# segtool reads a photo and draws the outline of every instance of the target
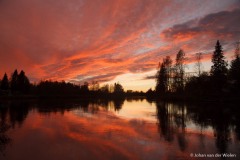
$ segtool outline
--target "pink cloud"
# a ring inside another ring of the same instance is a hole
[[[0,6],[0,55],[1,59],[0,66],[0,76],[5,72],[10,73],[16,68],[25,70],[32,81],[38,81],[44,79],[65,80],[79,82],[95,79],[99,81],[108,81],[114,79],[116,76],[127,73],[143,73],[155,69],[161,58],[167,55],[174,55],[182,47],[188,51],[198,50],[197,42],[194,39],[200,38],[202,48],[209,49],[209,42],[213,40],[213,45],[218,36],[209,26],[215,26],[215,21],[211,23],[211,18],[218,17],[222,20],[226,20],[226,23],[221,23],[225,30],[219,26],[218,31],[221,32],[221,37],[225,37],[230,41],[234,40],[238,35],[231,33],[238,31],[238,23],[236,27],[230,26],[239,16],[235,6],[238,3],[233,0],[225,1],[213,0],[215,1],[186,1],[183,5],[179,1],[151,0],[147,1],[131,0],[118,0],[114,1],[108,0],[98,0],[94,1],[78,0],[65,0],[53,1],[27,0],[23,1],[13,0],[11,2],[3,0]],[[224,18],[225,16],[234,18],[230,18]]]

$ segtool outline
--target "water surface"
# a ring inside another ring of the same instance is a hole
[[[60,160],[91,159],[161,159],[211,159],[205,157],[214,155],[214,159],[240,159],[240,113],[237,105],[204,103],[202,104],[191,104],[163,102],[151,102],[144,99],[138,100],[120,100],[111,101],[106,100],[62,101],[58,100],[46,101],[6,101],[0,103],[0,159],[13,160],[49,160],[56,159]],[[224,153],[233,154],[233,158],[223,158]]]

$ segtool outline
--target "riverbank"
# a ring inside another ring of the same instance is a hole
[[[225,95],[197,96],[186,95],[184,94],[179,95],[175,94],[157,95],[152,95],[144,94],[140,95],[120,94],[96,94],[76,95],[29,95],[24,95],[20,94],[18,95],[2,95],[0,96],[0,100],[24,100],[45,99],[55,99],[62,100],[67,99],[65,100],[72,99],[93,99],[91,100],[98,99],[108,100],[125,99],[146,99],[151,102],[152,101],[158,101],[187,102],[194,102],[198,103],[200,102],[204,102],[223,103],[221,102],[228,103],[239,103],[240,99],[240,95],[233,96]]]

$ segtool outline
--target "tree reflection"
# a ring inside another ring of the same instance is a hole
[[[173,125],[172,117],[171,112],[171,108],[168,103],[162,102],[157,102],[157,113],[159,128],[159,130],[161,134],[165,139],[167,141],[172,142],[174,140],[173,135],[174,130]]]
[[[4,154],[4,153],[6,146],[11,140],[6,133],[7,131],[10,127],[10,126],[7,122],[7,116],[8,108],[2,104],[0,104],[0,154]]]
[[[71,111],[73,109],[79,109],[83,111],[83,112],[87,112],[93,114],[97,113],[99,110],[103,109],[107,110],[112,109],[116,111],[118,111],[121,109],[125,99],[123,98],[117,98],[113,99],[88,99],[78,100],[68,99],[62,100],[50,99],[46,99],[42,100],[42,99],[30,101],[26,100],[26,101],[17,100],[0,102],[0,153],[4,153],[6,146],[11,140],[7,134],[7,131],[11,128],[15,128],[17,124],[17,126],[21,127],[23,125],[24,121],[27,117],[31,109],[36,109],[39,113],[44,114],[58,113],[58,112],[62,114],[67,111]],[[109,104],[113,104],[113,108],[109,107],[111,105]]]
[[[165,102],[161,101],[157,101],[156,103],[158,124],[158,128],[160,135],[165,140],[171,143],[176,139],[180,150],[184,151],[188,148],[189,144],[189,139],[186,134],[188,133],[186,129],[187,123],[194,123],[197,127],[198,125],[203,133],[205,128],[211,127],[213,130],[216,142],[216,146],[221,153],[226,152],[228,148],[228,144],[231,140],[231,131],[235,130],[235,132],[239,139],[240,124],[238,119],[239,115],[239,109],[235,107],[210,103],[208,104],[194,104],[174,103]],[[125,99],[83,99],[85,100],[73,101],[56,101],[40,103],[37,108],[40,113],[55,113],[59,112],[63,113],[70,110],[75,109],[79,109],[84,112],[95,114],[102,110],[109,111],[107,110],[117,111],[121,110]],[[201,147],[205,147],[204,139],[204,135],[201,131],[199,140],[200,140]],[[26,113],[23,110],[22,113]]]
[[[240,115],[240,112],[238,111],[235,113],[237,114],[236,117],[239,117],[235,119],[235,125],[236,123],[235,130],[236,136],[239,141],[240,141],[240,117],[239,119]]]
[[[99,110],[103,109],[107,111],[110,110],[118,111],[121,110],[122,107],[125,100],[124,98],[115,98],[113,99],[69,99],[61,100],[51,99],[39,100],[37,103],[37,109],[39,113],[43,114],[47,114],[60,112],[63,114],[65,113],[63,112],[69,111],[75,109],[80,109],[81,111],[93,114],[97,113]]]
[[[113,100],[115,111],[117,111],[121,110],[122,106],[123,106],[124,100],[123,98],[118,98]]]
[[[188,141],[187,141],[185,132],[186,124],[185,106],[183,104],[177,105],[175,105],[171,103],[161,102],[157,102],[157,110],[158,124],[161,137],[162,135],[166,141],[171,142],[174,140],[174,136],[176,133],[176,136],[180,150],[184,152],[187,147]]]
[[[14,128],[16,123],[20,126],[21,126],[23,122],[26,118],[28,114],[29,110],[29,102],[25,101],[26,102],[22,101],[12,101],[10,104],[9,111],[9,115],[11,126],[12,127]]]
[[[20,127],[22,125],[27,116],[30,109],[29,106],[29,102],[27,101],[5,101],[0,103],[0,151],[3,155],[7,144],[11,141],[11,138],[7,135],[7,131],[12,127],[14,129],[17,123]]]
[[[231,119],[232,115],[231,116],[230,112],[226,111],[226,109],[224,106],[220,106],[217,112],[214,113],[216,114],[212,114],[212,125],[214,129],[214,135],[216,138],[216,145],[220,152],[222,153],[226,153],[228,145],[228,143],[231,139],[230,138],[230,129],[232,118]]]
[[[227,149],[228,149],[228,145],[231,140],[231,132],[233,128],[239,141],[240,134],[240,130],[239,110],[236,106],[232,106],[220,104],[211,104],[213,103],[205,104],[188,104],[188,107],[181,103],[156,102],[157,108],[157,112],[158,124],[160,136],[163,136],[166,141],[171,142],[176,138],[181,151],[185,151],[188,146],[188,139],[186,136],[186,123],[191,122],[195,123],[195,125],[200,127],[202,130],[208,127],[213,128],[214,136],[216,140],[216,146],[220,153],[226,153]],[[200,142],[204,148],[204,140],[203,136],[200,136]]]
[[[237,118],[236,112],[234,110],[236,109],[234,105],[233,106],[221,104],[212,104],[208,103],[210,104],[204,104],[195,106],[189,109],[191,119],[197,124],[203,128],[205,128],[209,126],[213,128],[214,134],[215,139],[216,137],[216,146],[221,153],[226,153],[228,147],[228,143],[232,140],[230,139],[231,135],[231,128],[238,123],[234,124],[234,119]]]
[[[178,128],[177,136],[178,140],[178,143],[181,151],[185,151],[185,150],[187,147],[188,142],[186,138],[186,134],[185,130],[186,126],[186,115],[185,108],[184,104],[180,103],[178,108],[178,113],[175,113],[175,122]]]

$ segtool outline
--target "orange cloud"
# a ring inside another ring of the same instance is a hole
[[[231,0],[217,4],[215,0],[202,2],[192,1],[186,1],[181,7],[178,2],[161,0],[160,1],[152,0],[148,1],[140,0],[118,0],[114,1],[108,0],[95,1],[73,0],[60,0],[57,2],[52,1],[48,3],[39,0],[31,1],[27,0],[21,3],[17,0],[1,2],[0,9],[0,24],[0,55],[1,59],[0,64],[0,76],[6,72],[10,74],[16,69],[23,69],[32,81],[36,82],[47,79],[72,81],[80,83],[87,81],[95,80],[103,82],[111,80],[119,75],[129,73],[143,73],[155,69],[161,58],[167,55],[174,56],[183,45],[187,53],[195,51],[204,50],[209,51],[210,46],[214,46],[216,39],[223,38],[233,42],[238,35],[239,28],[238,24],[232,25],[238,21],[238,11],[235,6],[239,3]],[[218,26],[217,28],[218,33],[213,31],[214,26]],[[211,21],[215,17],[221,18],[219,20]],[[219,21],[224,22],[218,27]],[[224,16],[233,18],[224,18]]]

